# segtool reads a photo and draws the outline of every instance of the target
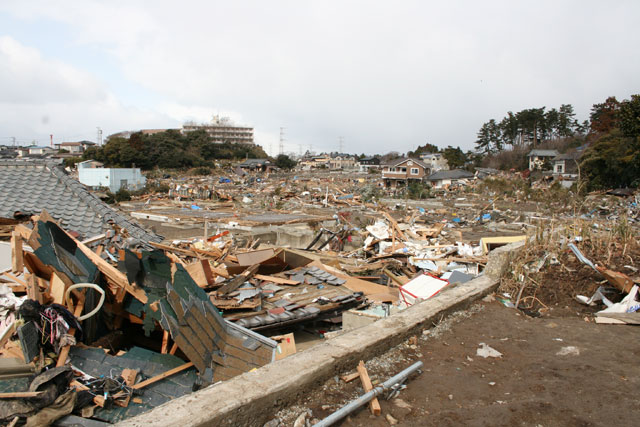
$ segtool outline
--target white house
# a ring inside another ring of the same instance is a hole
[[[442,170],[448,170],[449,168],[448,163],[446,159],[441,153],[424,153],[420,155],[421,160],[427,165],[432,172],[436,172]]]
[[[108,187],[110,191],[114,193],[123,188],[131,190],[135,190],[145,187],[146,179],[142,174],[140,168],[113,168],[91,167],[96,164],[91,159],[78,164],[78,179],[83,184],[92,187]]]
[[[25,148],[29,149],[28,150],[28,155],[41,155],[52,154],[56,152],[56,150],[50,147],[42,146],[30,146]]]
[[[554,150],[534,149],[528,154],[529,164],[529,170],[533,171],[535,169],[543,169],[545,162],[551,162],[553,158],[559,155],[558,151]]]

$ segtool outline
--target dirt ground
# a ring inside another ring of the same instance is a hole
[[[638,425],[640,381],[640,350],[639,329],[633,326],[611,325],[598,325],[574,314],[568,316],[565,307],[550,310],[538,318],[529,317],[496,301],[483,301],[475,304],[470,309],[453,314],[415,339],[410,340],[367,362],[366,366],[374,382],[382,382],[419,359],[425,364],[422,373],[409,379],[399,395],[391,400],[380,399],[383,414],[375,418],[365,406],[338,425],[376,427],[396,424],[402,426],[626,426]],[[336,377],[308,394],[306,399],[273,415],[272,425],[292,426],[305,413],[308,425],[327,416],[363,392],[358,379],[348,384]],[[485,343],[503,355],[496,358],[484,358],[475,354],[481,343]]]

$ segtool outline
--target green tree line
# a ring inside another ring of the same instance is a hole
[[[108,167],[139,167],[144,170],[149,170],[155,167],[166,168],[187,168],[203,166],[212,166],[214,160],[228,160],[250,158],[266,158],[267,156],[260,146],[246,144],[222,143],[214,143],[204,130],[193,131],[183,134],[176,130],[168,130],[164,132],[149,135],[141,133],[135,133],[129,138],[115,136],[109,137],[105,145],[88,148],[83,155],[83,160],[92,159],[102,162]]]
[[[499,121],[493,119],[483,124],[477,134],[475,145],[476,151],[485,155],[499,152],[506,148],[521,145],[536,145],[542,142],[559,138],[565,138],[584,132],[588,129],[588,122],[580,123],[575,118],[574,107],[570,104],[562,104],[558,109],[554,108],[546,111],[546,107],[525,109],[515,113],[510,111]]]

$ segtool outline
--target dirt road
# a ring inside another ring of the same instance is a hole
[[[421,374],[410,379],[405,389],[393,400],[381,400],[382,415],[374,418],[367,406],[342,422],[342,426],[385,426],[396,423],[401,426],[639,426],[640,408],[640,351],[639,328],[630,326],[597,325],[563,308],[557,308],[541,318],[531,318],[494,301],[480,303],[441,322],[438,326],[370,361],[366,365],[373,380],[381,382],[418,360],[422,360],[425,366]],[[310,393],[297,405],[273,415],[284,425],[292,425],[304,411],[311,410],[307,418],[311,423],[328,415],[363,391],[358,380],[347,384],[336,377]],[[482,358],[476,354],[481,342],[502,353],[501,357]]]

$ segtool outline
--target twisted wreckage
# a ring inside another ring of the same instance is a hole
[[[442,223],[427,227],[414,224],[418,211],[404,224],[398,224],[390,214],[360,232],[368,237],[359,251],[367,256],[366,262],[342,263],[350,253],[333,255],[281,248],[239,248],[228,231],[200,239],[163,244],[163,238],[144,229],[104,203],[54,165],[16,162],[0,164],[0,185],[19,187],[0,195],[0,234],[11,237],[10,246],[0,241],[0,248],[10,249],[11,265],[0,272],[0,421],[29,424],[117,422],[208,385],[250,371],[296,351],[292,334],[278,335],[302,326],[320,325],[316,330],[326,336],[342,322],[345,330],[430,297],[450,283],[466,281],[480,272],[488,248],[434,240],[444,234]],[[329,238],[344,238],[344,229]],[[502,243],[525,237],[512,235]],[[322,231],[309,247],[320,241]],[[484,246],[501,243],[486,241]]]

